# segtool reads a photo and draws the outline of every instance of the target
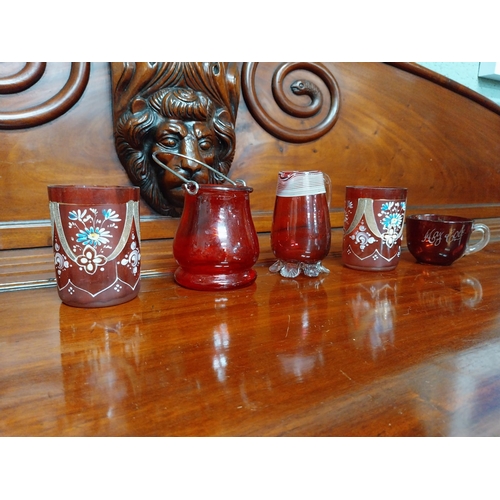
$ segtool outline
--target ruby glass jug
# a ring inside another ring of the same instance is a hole
[[[331,193],[331,181],[327,174],[320,171],[279,171],[271,234],[271,246],[274,254],[278,260],[270,268],[270,272],[278,272],[284,277],[294,278],[301,274],[311,277],[316,277],[323,273],[329,273],[328,269],[322,265],[322,260],[329,254],[331,242],[331,230],[329,208]]]

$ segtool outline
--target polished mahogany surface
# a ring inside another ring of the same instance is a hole
[[[142,279],[141,294],[130,303],[99,309],[78,309],[61,304],[54,287],[0,293],[0,436],[500,436],[500,243],[494,242],[480,252],[462,259],[449,268],[418,264],[405,249],[396,270],[388,272],[363,272],[342,267],[339,252],[334,252],[323,262],[331,273],[318,278],[285,279],[267,270],[273,260],[267,252],[257,265],[258,279],[249,287],[223,292],[202,292],[182,288],[174,282],[175,261],[171,260],[164,273]]]

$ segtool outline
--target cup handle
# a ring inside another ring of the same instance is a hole
[[[480,223],[474,223],[472,227],[472,233],[479,231],[482,235],[481,239],[472,245],[467,244],[467,247],[464,255],[468,255],[476,252],[483,249],[489,242],[490,238],[490,231],[489,227],[484,224]]]
[[[325,185],[327,199],[327,203],[329,210],[330,208],[332,192],[332,183],[330,178],[327,174],[323,172],[324,181]]]

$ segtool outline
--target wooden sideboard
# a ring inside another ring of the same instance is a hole
[[[322,279],[304,278],[288,280],[267,271],[271,261],[262,260],[256,267],[259,276],[252,286],[224,293],[206,293],[180,288],[174,281],[171,272],[143,279],[140,296],[127,304],[101,309],[78,309],[61,304],[54,288],[19,291],[2,294],[1,406],[0,435],[11,436],[500,436],[499,325],[500,244],[494,243],[476,256],[470,256],[447,268],[418,265],[406,251],[397,269],[389,274],[352,271],[342,266],[339,255],[334,253],[325,262],[331,273]]]
[[[131,184],[114,150],[109,63],[75,64],[50,63],[31,89],[0,95],[0,183],[2,202],[0,221],[0,309],[3,319],[0,331],[0,436],[500,436],[499,267],[500,173],[500,107],[456,83],[411,63],[321,63],[336,85],[325,83],[322,72],[299,67],[297,78],[312,80],[323,94],[325,108],[315,117],[298,119],[283,114],[273,100],[270,83],[277,64],[263,63],[252,69],[240,63],[241,72],[248,71],[238,110],[236,155],[229,174],[252,185],[251,206],[261,248],[255,284],[228,292],[199,292],[179,287],[173,280],[172,242],[179,219],[161,216],[141,203],[142,275],[140,296],[127,304],[101,309],[78,309],[62,305],[55,290],[46,186],[55,183]],[[447,267],[417,265],[405,248],[397,270],[380,274],[344,269],[340,259],[344,190],[350,184],[407,186],[408,213],[431,212],[466,215],[487,223],[492,231],[492,241],[486,249]],[[325,263],[331,273],[320,278],[285,279],[267,270],[273,261],[269,240],[277,172],[289,169],[321,169],[332,177],[332,250]],[[306,141],[277,138],[259,123],[248,104],[253,87],[265,110],[287,129],[308,130],[322,124],[334,104],[338,112],[332,127],[322,136]],[[0,90],[8,75],[27,72],[24,66],[8,62],[0,74]],[[41,108],[57,94],[58,114],[43,122]],[[298,97],[306,106],[307,96]]]

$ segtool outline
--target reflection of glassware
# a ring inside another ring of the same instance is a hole
[[[228,362],[226,354],[229,349],[230,342],[230,338],[227,325],[226,323],[222,323],[213,331],[213,344],[215,352],[213,356],[213,361],[212,365],[214,370],[217,374],[218,379],[220,382],[224,382],[226,377],[226,371]]]
[[[376,278],[378,279],[355,283],[348,279],[342,289],[344,295],[343,299],[349,307],[351,322],[348,332],[350,340],[357,345],[368,349],[374,359],[382,352],[394,343],[395,336],[397,293],[397,278]]]
[[[145,375],[148,359],[144,347],[144,333],[142,329],[142,309],[141,300],[139,296],[125,310],[120,308],[80,309],[61,304],[59,313],[60,329],[61,361],[65,393],[66,415],[64,434],[70,429],[78,428],[85,435],[119,435],[127,432],[127,420],[126,415],[130,415],[130,398],[136,401],[147,387]],[[89,420],[84,417],[91,408],[95,418]]]
[[[433,311],[439,311],[440,315],[446,312],[454,314],[461,311],[465,308],[473,308],[482,302],[483,294],[483,290],[480,281],[476,278],[458,271],[436,276],[439,272],[435,266],[423,266],[419,269],[419,273],[414,280],[414,285],[416,290],[419,306],[424,309],[429,313]],[[432,282],[432,286],[428,285]]]
[[[279,260],[270,267],[270,272],[279,272],[284,277],[295,277],[302,273],[311,277],[315,277],[322,273],[326,273],[330,271],[322,265],[322,261],[329,253],[331,242],[331,231],[329,209],[329,202],[331,194],[331,181],[327,175],[319,171],[283,171],[279,172],[271,235],[271,244],[274,254]]]
[[[378,350],[383,348],[386,342],[392,343],[394,340],[394,319],[395,311],[393,302],[394,290],[388,285],[377,287],[373,285],[358,292],[357,296],[350,303],[351,309],[356,323],[363,328],[358,331],[357,336],[367,331],[372,352],[375,354]]]
[[[299,381],[303,381],[307,376],[314,376],[314,372],[324,366],[323,349],[323,335],[330,330],[327,325],[330,320],[328,309],[328,296],[322,284],[324,277],[317,279],[280,279],[275,285],[270,294],[270,306],[271,314],[280,315],[283,319],[283,328],[277,329],[273,334],[276,357],[280,362],[282,370],[285,374],[292,376]],[[286,290],[287,301],[282,300],[282,292]]]
[[[228,363],[227,356],[230,345],[230,337],[227,322],[221,321],[220,323],[214,325],[213,334],[213,344],[214,352],[212,360],[212,366],[217,375],[217,377],[220,382],[224,382],[226,378],[226,371]],[[225,315],[225,311],[227,304],[227,297],[215,297],[214,304],[218,316],[220,314]]]
[[[472,308],[478,305],[482,301],[483,293],[482,286],[480,282],[475,278],[471,277],[467,277],[462,279],[461,284],[468,286],[473,290],[473,296],[466,298],[465,296],[462,301],[468,308]]]

